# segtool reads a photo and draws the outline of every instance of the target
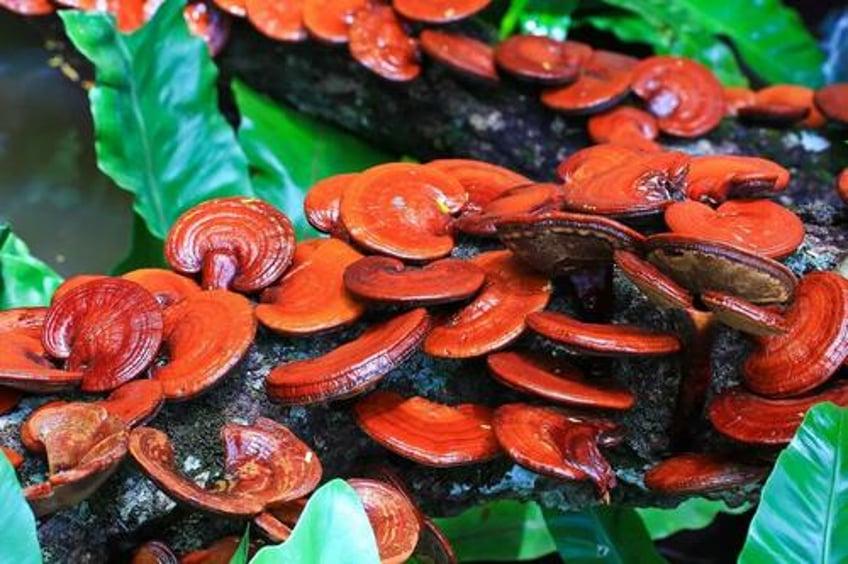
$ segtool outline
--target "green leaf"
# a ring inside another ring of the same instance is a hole
[[[748,510],[751,505],[745,504],[736,508],[730,508],[722,501],[711,500],[696,497],[687,499],[675,508],[671,509],[647,507],[635,509],[642,519],[650,537],[654,540],[662,539],[685,530],[698,530],[706,527],[711,524],[719,513],[739,514]]]
[[[250,530],[249,523],[236,550],[236,551],[230,559],[229,564],[248,564],[249,559],[250,539]]]
[[[263,548],[251,559],[251,564],[378,564],[380,561],[375,537],[361,502],[354,489],[342,480],[334,479],[318,489],[310,498],[289,539],[281,545]]]
[[[535,559],[555,551],[556,547],[550,534],[540,507],[536,503],[505,500],[492,502],[466,511],[455,517],[433,519],[450,541],[460,561],[510,561]]]
[[[592,508],[579,512],[561,512],[545,511],[546,520],[560,555],[566,563],[602,562],[607,563],[635,563],[644,564],[665,562],[654,546],[638,514],[632,508],[605,506]]]
[[[38,259],[32,256],[26,244],[13,233],[8,224],[0,224],[0,309],[6,309],[16,307],[48,305],[55,289],[61,284],[62,278],[54,270]]]
[[[184,211],[206,199],[231,195],[252,195],[246,159],[237,143],[232,129],[219,111],[216,86],[217,71],[202,40],[190,35],[182,14],[183,0],[166,0],[151,21],[135,33],[128,35],[118,32],[113,16],[101,13],[64,10],[60,12],[67,34],[77,49],[95,65],[96,83],[89,95],[95,127],[98,166],[122,188],[135,194],[135,211],[144,218],[152,234],[163,240],[171,224]]]
[[[258,196],[269,202],[288,215],[295,225],[300,237],[316,233],[305,220],[303,210],[303,199],[307,190],[317,181],[335,174],[360,171],[377,164],[394,160],[392,156],[374,148],[354,136],[282,106],[257,93],[237,80],[233,85],[236,102],[241,114],[241,121],[238,133],[239,140],[249,161],[253,185]]]
[[[824,61],[823,53],[795,11],[784,6],[780,0],[764,0],[740,2],[717,2],[713,0],[601,0],[605,3],[637,15],[647,24],[638,30],[632,19],[628,19],[622,24],[615,13],[592,17],[592,24],[615,33],[624,41],[638,40],[650,44],[659,52],[692,57],[712,67],[721,80],[729,85],[742,85],[746,82],[733,53],[721,38],[726,37],[735,46],[744,62],[765,81],[775,83],[796,83],[816,87],[822,83],[821,67]],[[620,25],[624,25],[625,31],[618,30]]]
[[[134,214],[130,247],[126,256],[111,271],[111,275],[119,275],[140,268],[169,268],[164,256],[164,241],[152,235],[148,229],[144,219],[137,214]]]
[[[38,541],[34,516],[22,493],[21,488],[14,470],[7,458],[0,452],[0,509],[0,562],[5,562],[19,564],[39,564],[43,561]]]
[[[499,34],[502,40],[513,34],[517,28],[521,33],[543,35],[561,40],[566,38],[572,21],[572,14],[579,4],[579,0],[517,0],[510,3],[509,8],[501,21]]]
[[[739,559],[742,564],[765,562],[848,563],[848,450],[848,410],[826,402],[815,406],[807,413],[801,426],[790,444],[780,455],[775,466],[762,491],[761,500],[750,527],[748,537]]]

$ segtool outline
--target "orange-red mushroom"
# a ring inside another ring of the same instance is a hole
[[[544,91],[541,96],[541,101],[548,107],[570,115],[590,114],[605,110],[617,104],[629,95],[633,68],[639,63],[637,59],[609,51],[595,50],[585,63],[577,80],[572,84],[562,87]]]
[[[828,119],[844,125],[848,124],[848,83],[834,83],[826,86],[816,91],[814,97],[815,105],[821,113]]]
[[[494,61],[494,51],[492,47],[481,41],[462,35],[427,29],[421,32],[419,39],[421,49],[432,59],[462,77],[467,77],[487,83],[495,83],[499,80]]]
[[[355,12],[349,31],[349,49],[353,58],[365,67],[381,77],[391,81],[402,82],[413,80],[419,76],[421,68],[418,62],[417,46],[414,39],[408,35],[403,25],[391,7],[377,3],[370,3]]]
[[[433,24],[442,24],[452,22],[469,17],[482,10],[490,4],[491,0],[394,0],[392,4],[395,10],[404,17],[410,20]]]
[[[547,85],[562,85],[575,81],[579,76],[582,68],[592,55],[592,49],[587,45],[574,41],[560,41],[542,36],[528,35],[515,35],[497,45],[495,49],[495,62],[501,70],[520,80]]]
[[[168,307],[179,302],[191,295],[202,291],[197,283],[192,279],[168,270],[155,268],[145,268],[127,272],[120,277],[135,282],[147,290],[153,295],[163,308]]]
[[[348,43],[350,26],[357,11],[367,6],[371,0],[303,0],[303,22],[312,37],[327,43],[338,44]]]
[[[589,118],[587,125],[589,136],[596,143],[610,143],[644,151],[652,152],[661,150],[661,146],[654,141],[659,134],[656,118],[643,110],[627,106],[619,106],[607,112],[595,115]]]
[[[119,419],[129,428],[144,424],[154,418],[164,403],[165,398],[162,386],[157,380],[147,379],[139,379],[124,384],[112,392],[105,400],[101,400],[93,403],[106,409],[109,414]]]
[[[484,237],[493,237],[497,235],[496,223],[514,216],[534,215],[556,210],[560,208],[562,200],[562,187],[552,183],[534,183],[522,185],[506,190],[490,201],[478,211],[470,209],[454,222],[453,227],[457,230],[466,234]]]
[[[344,191],[358,175],[358,173],[347,173],[330,176],[314,184],[307,193],[304,200],[304,210],[307,221],[317,230],[343,239],[347,238],[346,231],[340,221],[339,215],[340,202]]]
[[[748,198],[774,194],[784,191],[790,181],[790,174],[788,170],[770,160],[755,157],[730,155],[705,155],[692,157],[689,163],[689,170],[686,180],[685,193],[689,199],[716,204],[735,198]]]
[[[404,493],[390,485],[378,480],[355,478],[346,481],[356,492],[361,501],[376,538],[381,564],[401,564],[407,561],[416,549],[421,528],[416,509]]]
[[[303,0],[244,0],[244,4],[247,18],[258,31],[275,40],[289,42],[296,42],[306,40],[308,35],[303,22]]]
[[[736,457],[714,453],[685,453],[660,462],[645,474],[645,486],[651,490],[668,494],[693,494],[714,492],[748,484],[758,481],[766,476],[769,470],[766,466],[742,462]]]

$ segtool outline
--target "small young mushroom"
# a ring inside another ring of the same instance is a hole
[[[393,7],[399,14],[408,19],[414,21],[433,24],[445,24],[469,17],[484,9],[490,4],[491,0],[393,0]]]
[[[472,404],[449,406],[430,401],[421,397],[405,398],[395,392],[375,391],[357,402],[354,408],[357,422],[362,430],[373,439],[396,454],[424,465],[436,467],[449,467],[479,463],[496,457],[502,452],[492,431],[492,411],[485,406]]]
[[[0,385],[17,390],[39,393],[48,393],[78,387],[83,377],[83,372],[78,370],[62,370],[53,365],[47,357],[41,341],[25,332],[9,331],[0,333]]]
[[[612,468],[599,449],[599,445],[611,446],[620,442],[619,427],[602,419],[588,419],[553,409],[517,403],[500,406],[494,413],[494,430],[498,440],[508,455],[520,465],[540,474],[566,480],[577,480],[592,479],[602,499],[609,501],[609,492],[616,484],[616,477]]]
[[[378,3],[369,3],[355,12],[349,31],[349,50],[355,60],[376,74],[390,81],[403,82],[414,80],[421,72],[415,40],[408,35],[403,24],[390,6]]]
[[[228,14],[214,6],[210,0],[190,0],[186,5],[183,12],[184,18],[192,35],[201,39],[206,43],[211,56],[215,57],[221,53],[226,46],[229,40],[231,25],[231,18]]]
[[[463,233],[483,237],[493,237],[497,234],[496,223],[501,220],[516,216],[529,214],[533,215],[558,210],[561,206],[562,190],[559,185],[551,183],[534,183],[519,186],[506,190],[490,201],[479,211],[468,210],[455,220],[453,228]]]
[[[82,390],[95,392],[111,390],[134,378],[147,368],[154,359],[162,339],[163,320],[161,307],[152,294],[134,282],[118,278],[102,278],[85,283],[70,290],[51,305],[44,322],[42,340],[45,351],[54,358],[65,359],[65,369],[71,372],[82,372]]]
[[[294,249],[294,228],[286,216],[268,203],[255,198],[229,197],[210,200],[193,207],[179,217],[169,232],[165,244],[165,254],[170,266],[178,272],[189,275],[201,273],[201,286],[205,289],[230,289],[245,293],[256,292],[268,286],[280,277],[291,262]]]
[[[155,417],[164,403],[165,399],[162,386],[157,380],[147,379],[139,379],[127,383],[114,390],[106,399],[95,402],[93,404],[104,408],[111,415],[122,421],[127,428],[143,425]]]
[[[260,418],[252,425],[225,424],[221,430],[221,438],[225,445],[224,478],[225,486],[218,490],[205,489],[181,474],[170,440],[164,432],[148,427],[139,427],[131,432],[129,442],[129,451],[145,474],[149,477],[172,498],[196,508],[231,517],[252,517],[272,506],[304,496],[313,490],[321,480],[322,468],[316,454],[287,428],[271,419]]]
[[[274,368],[267,377],[266,390],[270,400],[287,405],[304,405],[353,397],[372,388],[389,372],[404,362],[419,346],[431,324],[426,310],[419,308],[397,316],[382,323],[372,326],[358,338],[316,358],[285,363]]]
[[[450,258],[437,260],[421,268],[406,267],[401,261],[389,257],[369,256],[350,264],[344,272],[344,284],[348,291],[359,298],[373,302],[391,304],[428,306],[466,300],[475,294],[483,284],[486,276],[482,268],[472,262]]]
[[[827,118],[843,125],[848,125],[848,83],[835,83],[823,87],[816,91],[814,97],[814,102],[819,111]]]
[[[690,159],[685,191],[689,199],[708,203],[717,204],[733,198],[748,198],[774,194],[785,190],[790,180],[790,174],[788,170],[770,160],[755,157],[731,155],[706,155],[695,156]]]
[[[756,92],[754,104],[739,108],[738,115],[741,119],[758,122],[765,122],[777,125],[791,124],[800,121],[802,126],[809,127],[821,127],[826,121],[825,117],[820,113],[814,104],[814,91],[810,88],[798,85],[786,84],[777,84],[762,89]]]
[[[304,199],[304,210],[307,221],[317,230],[342,239],[347,239],[346,231],[340,221],[339,211],[342,194],[358,175],[358,173],[346,173],[331,176],[319,181],[310,188]]]
[[[147,290],[153,295],[164,309],[181,301],[191,295],[201,291],[199,285],[192,279],[169,270],[154,268],[144,268],[124,273],[121,278],[135,282]]]
[[[244,0],[245,9],[247,18],[255,28],[263,34],[277,41],[294,42],[305,41],[308,36],[303,20],[303,0]]]
[[[631,408],[636,400],[634,394],[611,379],[587,378],[583,371],[560,358],[540,353],[528,352],[502,352],[491,354],[487,357],[487,364],[490,372],[495,379],[516,390],[555,402],[571,406],[615,410],[626,410]]]
[[[255,336],[256,322],[251,304],[245,297],[225,290],[213,290],[194,294],[167,309],[164,315],[163,343],[167,358],[166,364],[152,368],[152,376],[161,383],[165,397],[170,400],[184,400],[197,396],[217,383],[242,359]]]
[[[543,309],[548,303],[552,290],[550,280],[530,270],[514,258],[512,252],[502,250],[482,253],[472,258],[471,262],[483,269],[487,275],[483,288],[469,304],[436,324],[424,342],[424,352],[431,356],[447,358],[468,358],[481,356],[506,346],[520,336],[525,327],[524,320],[527,314]]]
[[[637,95],[646,101],[651,112],[657,117],[660,130],[668,134],[680,137],[698,137],[717,127],[726,113],[724,94],[721,84],[708,68],[691,59],[672,56],[655,56],[642,60],[633,71],[632,88]]]
[[[654,466],[645,474],[645,484],[648,489],[667,494],[686,494],[691,495],[719,491],[756,482],[765,477],[769,471],[768,467],[739,461],[736,457],[714,453],[684,453],[665,460]]]
[[[0,7],[4,8],[19,15],[28,16],[42,16],[52,14],[56,9],[56,5],[48,0],[0,0]]]
[[[606,112],[591,116],[587,123],[588,133],[594,143],[609,143],[643,151],[655,152],[661,150],[661,146],[653,140],[660,134],[655,117],[642,110],[627,106],[620,106]]]
[[[280,334],[294,336],[314,334],[352,324],[365,312],[365,305],[357,300],[345,289],[344,274],[346,269],[360,259],[362,255],[343,241],[336,239],[316,239],[302,242],[297,245],[292,266],[277,284],[266,289],[261,296],[261,303],[256,308],[256,316],[263,325]]]
[[[490,84],[499,82],[499,78],[494,62],[494,49],[486,43],[466,36],[427,29],[421,32],[419,39],[421,50],[433,60],[462,77],[466,77]]]
[[[466,203],[467,194],[461,183],[451,176],[433,167],[408,163],[391,163],[370,168],[356,177],[344,192],[340,207],[340,217],[351,237],[358,245],[375,252],[406,260],[423,261],[440,258],[449,254],[455,244],[448,230],[452,219],[451,214],[457,213]]]
[[[401,564],[407,561],[414,552],[419,539],[421,526],[418,518],[417,511],[405,494],[390,485],[378,480],[355,478],[346,481],[355,490],[362,503],[377,542],[381,564]]]
[[[717,394],[711,402],[708,409],[709,419],[717,431],[732,439],[743,443],[759,445],[784,445],[789,443],[800,426],[807,411],[815,405],[824,402],[831,402],[839,406],[848,407],[848,381],[838,380],[824,388],[803,396],[784,399],[768,399],[752,393],[740,386],[729,388]]]
[[[560,41],[542,36],[530,35],[515,35],[495,46],[495,62],[501,70],[520,80],[551,86],[562,85],[574,82],[579,76],[582,68],[592,55],[592,49],[588,45],[574,41]]]
[[[355,13],[368,5],[371,0],[303,0],[303,23],[312,37],[324,42],[334,44],[346,44],[349,40],[349,30]]]
[[[584,64],[579,77],[573,84],[544,91],[541,96],[542,103],[551,108],[569,115],[579,115],[596,113],[615,106],[629,95],[633,69],[639,61],[635,58],[609,51],[595,50]]]
[[[730,244],[770,258],[780,259],[789,256],[802,244],[805,234],[804,224],[798,216],[783,206],[768,200],[733,200],[725,202],[715,209],[696,201],[689,200],[674,203],[665,210],[664,219],[671,232],[693,237]]]
[[[436,169],[454,178],[460,183],[467,193],[467,201],[461,211],[463,215],[482,211],[492,202],[512,189],[522,186],[532,184],[531,180],[524,176],[503,167],[482,161],[467,159],[440,159],[428,162],[425,166]]]

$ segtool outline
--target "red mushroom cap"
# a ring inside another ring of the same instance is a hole
[[[815,105],[821,113],[829,119],[840,123],[844,125],[848,123],[848,83],[834,83],[826,86],[815,92],[814,99]]]
[[[417,348],[431,325],[426,310],[419,308],[397,316],[380,324],[371,327],[357,339],[343,345],[320,357],[282,364],[273,369],[267,378],[266,387],[269,397],[274,401],[288,405],[304,405],[317,402],[344,399],[360,394],[376,385],[385,375],[406,360]]]
[[[148,541],[138,548],[133,554],[131,564],[179,564],[179,560],[175,554],[168,545],[158,541]]]
[[[349,32],[349,47],[352,57],[362,65],[381,77],[391,81],[403,82],[413,80],[419,76],[421,68],[418,62],[418,55],[416,43],[406,32],[403,25],[390,6],[375,3],[370,3],[355,13]]]
[[[14,450],[4,447],[0,447],[0,454],[4,455],[12,466],[13,468],[17,469],[24,462],[24,458],[21,454]]]
[[[339,207],[343,193],[358,175],[358,173],[351,173],[347,174],[339,174],[323,179],[312,186],[307,193],[304,200],[304,208],[306,219],[316,230],[337,236],[346,232],[340,221]]]
[[[820,113],[814,104],[814,91],[810,88],[798,85],[786,84],[778,84],[761,89],[755,93],[755,104],[739,108],[738,113],[740,118],[756,121],[764,121],[779,124],[790,124],[802,120],[801,126],[812,127],[821,127],[826,121],[825,117]]]
[[[207,547],[187,553],[180,558],[180,564],[229,564],[238,550],[241,541],[241,537],[235,536],[226,536],[216,541]]]
[[[144,268],[124,273],[121,278],[135,282],[147,290],[153,295],[163,308],[174,304],[201,290],[198,284],[192,279],[169,270],[154,268]]]
[[[495,61],[499,68],[518,79],[530,82],[548,85],[561,85],[571,83],[578,78],[582,67],[592,55],[592,49],[587,45],[573,41],[560,41],[542,36],[528,35],[515,35],[497,45],[495,49]]]
[[[230,288],[240,292],[255,292],[269,285],[279,278],[291,262],[294,249],[294,229],[289,219],[270,204],[254,198],[230,197],[210,200],[193,207],[178,218],[168,234],[165,248],[166,258],[173,269],[184,274],[201,273],[203,289]]]
[[[365,8],[371,0],[303,0],[303,22],[310,35],[321,41],[336,44],[343,44],[349,42],[349,30],[355,14],[359,10]]]
[[[162,311],[154,296],[134,282],[116,278],[104,278],[88,282],[69,291],[51,306],[45,319],[42,339],[45,351],[54,357],[66,360],[65,367],[69,372],[82,371],[82,391],[108,391],[132,379],[146,369],[155,357],[162,339],[163,324]]]
[[[416,509],[404,493],[381,481],[355,478],[346,481],[355,490],[362,503],[376,538],[381,564],[401,564],[407,561],[415,550],[421,528]]]
[[[741,108],[753,105],[757,102],[754,92],[750,89],[746,87],[723,87],[727,116],[736,117]]]
[[[512,189],[533,183],[530,179],[503,167],[486,162],[469,159],[440,159],[428,162],[425,166],[436,169],[454,178],[460,183],[467,193],[467,201],[462,210],[463,214],[470,212],[478,212],[484,209],[492,202]]]
[[[534,183],[515,187],[505,191],[490,201],[479,211],[469,211],[465,213],[454,222],[453,227],[459,231],[471,235],[486,237],[494,237],[497,233],[496,222],[515,216],[534,215],[560,209],[562,197],[562,190],[559,185],[551,183]]]
[[[483,405],[466,404],[449,406],[430,401],[421,397],[405,398],[394,392],[375,391],[357,402],[354,408],[358,425],[373,439],[388,449],[403,457],[428,466],[445,467],[472,464],[492,459],[502,453],[491,428],[492,411]]]
[[[489,45],[481,41],[461,35],[427,29],[421,32],[419,39],[422,51],[435,61],[445,66],[459,75],[483,81],[489,83],[495,83],[499,81],[494,61],[494,49]]]
[[[754,335],[762,336],[786,333],[790,328],[783,315],[770,308],[761,307],[734,296],[725,293],[706,291],[699,297],[706,308],[712,312],[719,321],[738,330]]]
[[[614,259],[615,263],[626,277],[644,294],[648,297],[651,302],[663,308],[676,309],[685,309],[693,307],[693,298],[691,294],[658,269],[652,264],[644,260],[633,252],[621,249],[614,252]]]
[[[303,21],[303,0],[244,0],[245,9],[247,18],[256,29],[265,35],[275,40],[290,42],[305,41],[308,36]]]
[[[541,96],[541,101],[548,107],[570,115],[578,115],[594,113],[610,108],[626,98],[629,94],[633,68],[639,63],[637,59],[609,51],[597,50],[592,52],[582,69],[578,79],[572,84],[562,87],[544,91]]]
[[[65,280],[56,288],[51,297],[51,305],[55,303],[63,296],[71,290],[91,281],[105,279],[109,276],[98,274],[81,274],[79,275],[71,276]]]
[[[247,15],[246,0],[214,0],[215,4],[221,9],[230,14],[236,17],[244,18]]]
[[[47,311],[47,307],[22,307],[0,311],[0,335],[12,331],[25,334],[34,338],[40,338],[44,321]]]
[[[14,389],[38,393],[48,393],[77,387],[84,376],[80,371],[70,371],[57,369],[47,358],[43,346],[38,338],[31,336],[25,332],[11,331],[0,333],[0,385],[7,386]]]
[[[759,481],[768,474],[768,468],[764,466],[748,464],[722,454],[710,453],[685,453],[660,462],[645,474],[645,484],[650,490],[670,494],[692,494],[719,491]]]
[[[94,403],[106,409],[108,413],[121,421],[129,428],[144,424],[154,418],[164,403],[165,398],[162,386],[157,380],[147,379],[141,379],[128,382],[115,390],[105,399]]]
[[[781,192],[787,187],[791,176],[788,170],[770,160],[755,157],[731,155],[705,155],[692,157],[689,164],[689,170],[687,178],[686,193],[689,199],[711,203],[720,203],[731,198],[747,198]]]
[[[56,10],[56,6],[51,2],[47,0],[0,0],[0,7],[4,8],[14,13],[26,16],[38,16],[51,14]]]
[[[393,0],[393,8],[404,17],[410,20],[426,23],[437,24],[449,23],[469,17],[482,10],[490,4],[491,0]]]
[[[837,179],[836,186],[836,190],[842,201],[848,203],[848,168],[842,170]]]
[[[589,137],[596,143],[609,143],[638,150],[652,152],[662,150],[661,146],[654,141],[659,134],[656,118],[650,114],[639,109],[627,106],[619,106],[605,113],[594,115],[587,122]]]

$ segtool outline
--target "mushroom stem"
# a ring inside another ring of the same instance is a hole
[[[583,268],[567,274],[569,281],[578,299],[581,310],[587,320],[598,322],[607,321],[611,318],[614,300],[613,289],[613,267],[611,263],[597,266]]]
[[[708,390],[712,379],[712,366],[711,359],[716,323],[714,314],[690,308],[685,309],[688,337],[684,345],[683,361],[685,365],[680,381],[671,432],[671,448],[678,452],[686,450],[691,439],[691,433],[694,419],[699,416],[704,407]]]
[[[210,251],[204,256],[203,261],[201,275],[201,285],[204,290],[225,289],[229,289],[238,272],[238,259],[234,253],[230,250],[220,249],[215,249]]]

